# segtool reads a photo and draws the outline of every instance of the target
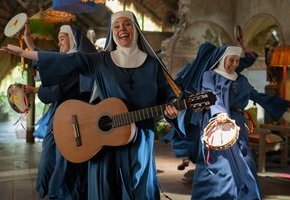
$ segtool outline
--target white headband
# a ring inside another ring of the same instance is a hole
[[[220,58],[212,65],[210,69],[214,69],[218,63],[222,64],[222,66],[224,62],[224,58],[229,55],[236,55],[241,56],[242,50],[242,48],[241,47],[233,46],[228,46]]]
[[[132,12],[128,11],[118,11],[120,12],[113,13],[111,17],[111,26],[112,26],[115,20],[121,17],[125,17],[129,19],[130,19],[133,23],[134,19]]]
[[[229,56],[230,55],[234,55],[241,56],[242,50],[242,48],[240,47],[234,46],[230,46],[228,47],[227,47],[226,51],[224,53],[223,57]]]

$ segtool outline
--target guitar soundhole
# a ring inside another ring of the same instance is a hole
[[[112,119],[108,116],[102,116],[99,121],[98,124],[99,128],[103,131],[108,131],[112,129]]]

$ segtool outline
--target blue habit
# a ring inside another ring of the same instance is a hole
[[[177,74],[175,78],[176,83],[185,91],[185,95],[189,93],[194,93],[202,90],[201,86],[202,82],[202,76],[204,72],[210,69],[216,63],[218,58],[221,57],[227,46],[218,47],[208,42],[206,42],[200,45],[198,52],[196,56],[192,61],[185,65],[183,67]],[[186,138],[181,138],[174,129],[167,134],[164,139],[166,141],[172,141],[172,147],[176,157],[189,158],[194,164],[196,161],[198,152],[199,144],[199,139],[200,121],[202,114],[200,111],[196,112],[191,111],[187,111],[185,117],[184,121],[185,125]],[[249,53],[245,53],[244,57],[241,58],[239,65],[236,71],[240,72],[244,69],[250,67],[255,61],[258,56],[256,53],[252,52],[251,55]]]
[[[78,74],[75,74],[62,83],[48,87],[40,86],[38,94],[40,100],[45,103],[52,103],[48,111],[44,117],[48,120],[43,124],[39,124],[42,126],[47,126],[45,137],[42,144],[42,150],[38,170],[38,174],[36,184],[36,190],[40,198],[44,198],[47,194],[51,198],[64,199],[62,200],[87,199],[87,163],[75,164],[68,162],[60,153],[56,147],[53,135],[52,128],[53,116],[58,105],[64,101],[70,99],[80,99],[78,100],[88,101],[90,93],[84,92],[80,93],[80,83],[82,79]]]
[[[192,195],[192,199],[197,200],[204,200],[211,199],[222,200],[229,199],[233,200],[248,199],[254,200],[261,198],[255,165],[248,143],[248,135],[247,122],[243,112],[244,109],[247,105],[249,100],[252,100],[260,105],[275,118],[279,119],[286,110],[289,105],[289,101],[280,98],[276,96],[269,96],[265,94],[259,93],[252,87],[245,76],[238,74],[245,68],[251,66],[254,62],[257,56],[256,54],[246,54],[245,58],[241,58],[239,66],[236,70],[238,77],[234,82],[218,74],[213,70],[218,64],[220,59],[228,46],[216,47],[208,42],[201,45],[195,60],[183,68],[181,72],[177,75],[176,80],[186,91],[192,92],[204,90],[205,91],[212,91],[216,94],[217,98],[215,105],[211,106],[210,109],[199,113],[200,115],[193,114],[190,123],[197,126],[195,130],[186,131],[186,135],[194,133],[194,137],[199,139],[191,142],[198,151],[191,154],[196,164],[196,169],[194,175]],[[233,146],[225,150],[216,151],[207,149],[203,141],[203,130],[211,118],[216,114],[223,112],[227,113],[230,118],[234,119],[236,123],[240,128],[238,140]],[[205,157],[209,154],[209,158]]]
[[[80,75],[79,73],[75,72],[66,77],[60,82],[46,86],[42,84],[39,89],[38,96],[42,102],[51,105],[48,111],[40,122],[39,126],[44,128],[46,131],[42,145],[42,149],[38,171],[38,174],[36,184],[36,190],[40,198],[43,198],[48,195],[52,199],[72,200],[81,199],[87,199],[87,163],[76,164],[68,162],[60,153],[56,146],[53,135],[52,128],[53,117],[56,109],[63,102],[69,99],[76,99],[88,102],[89,101],[94,80],[87,76]],[[78,28],[71,26],[71,28],[75,42],[77,51],[91,53],[96,51],[95,47],[89,40]],[[35,62],[33,67],[38,67],[42,64]]]
[[[289,102],[278,97],[273,97],[259,93],[252,87],[245,76],[239,74],[237,80],[233,81],[229,80],[213,71],[206,71],[203,77],[203,90],[212,90],[217,96],[217,101],[215,105],[211,106],[210,110],[205,112],[202,122],[204,128],[207,124],[210,118],[214,115],[221,112],[226,112],[230,118],[234,119],[236,123],[240,128],[238,141],[233,146],[226,150],[216,151],[209,151],[209,161],[205,157],[209,150],[205,146],[200,138],[200,145],[198,157],[196,164],[196,168],[192,193],[192,199],[261,199],[256,170],[252,155],[248,143],[248,134],[247,121],[243,112],[240,112],[247,106],[249,99],[253,100],[262,106],[274,116],[279,117],[286,111]],[[201,139],[203,132],[200,132]]]
[[[289,101],[284,100],[276,96],[270,96],[263,94],[257,92],[250,84],[246,77],[240,74],[238,68],[238,77],[234,82],[217,73],[213,70],[205,71],[200,79],[201,86],[201,90],[212,91],[216,94],[217,98],[215,105],[211,106],[210,110],[204,111],[201,123],[201,128],[199,133],[200,143],[196,164],[196,169],[194,175],[192,195],[192,199],[200,200],[205,199],[237,199],[261,199],[255,164],[253,158],[248,142],[249,142],[248,134],[247,121],[243,112],[250,99],[258,103],[268,112],[276,118],[280,118],[289,105]],[[203,135],[203,130],[211,118],[218,113],[227,113],[230,118],[235,120],[236,124],[240,127],[238,140],[233,146],[228,149],[219,151],[209,150],[205,145],[202,139]],[[212,55],[213,61],[210,67],[212,69],[216,66],[220,57],[215,55],[221,55],[225,50],[224,46],[215,50]],[[209,155],[208,159],[205,155]]]
[[[57,53],[45,52],[38,52],[39,60],[39,70],[43,85],[47,86],[60,83],[73,73],[77,72],[85,74],[91,74],[96,81],[98,88],[98,93],[101,99],[112,97],[116,97],[126,102],[130,102],[130,109],[135,110],[150,107],[156,105],[165,103],[171,98],[172,92],[165,79],[158,62],[148,55],[146,60],[140,67],[134,68],[122,68],[115,65],[110,56],[110,52],[104,52],[97,54],[87,54],[77,53],[66,55]],[[88,199],[92,200],[131,199],[149,200],[160,199],[160,195],[154,156],[154,118],[136,123],[137,129],[133,141],[124,146],[103,148],[94,158],[89,161],[88,172]]]

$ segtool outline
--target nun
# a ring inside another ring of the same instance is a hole
[[[162,138],[167,142],[171,141],[173,151],[176,157],[182,158],[182,162],[176,169],[183,170],[189,165],[189,161],[196,164],[197,154],[198,156],[199,142],[200,122],[202,111],[197,111],[187,110],[184,119],[186,138],[181,138],[174,128],[167,134]],[[202,91],[201,84],[202,75],[205,71],[209,70],[209,66],[212,66],[215,61],[216,63],[216,57],[220,57],[222,55],[215,55],[217,54],[221,54],[222,51],[216,51],[217,47],[211,43],[207,42],[201,44],[195,58],[181,68],[181,70],[176,74],[175,81],[180,87],[184,91],[184,95],[190,94]],[[244,56],[240,60],[239,65],[235,71],[240,72],[245,69],[249,67],[254,63],[258,56],[255,52],[253,52],[248,48],[244,48]],[[186,172],[186,176],[191,182],[193,177],[188,177]]]
[[[14,46],[10,45],[3,48],[4,51],[30,59],[39,61],[38,67],[43,86],[48,86],[59,84],[72,74],[79,73],[86,75],[91,75],[95,80],[98,88],[97,92],[101,100],[111,97],[115,97],[121,99],[129,105],[132,110],[138,110],[169,102],[174,98],[174,94],[164,76],[161,65],[151,47],[145,38],[140,29],[136,19],[133,13],[129,11],[121,11],[112,14],[105,52],[87,54],[79,52],[68,54],[38,51],[29,51],[25,52]],[[129,144],[123,146],[113,147],[105,147],[93,158],[88,163],[88,199],[93,200],[107,200],[116,199],[120,200],[137,199],[146,199],[151,200],[160,199],[160,193],[154,154],[154,118],[136,122],[136,131],[132,140]],[[184,112],[180,112],[173,106],[167,105],[164,111],[165,116],[175,124],[177,117],[181,117]],[[180,129],[182,135],[182,125]]]
[[[64,159],[56,147],[52,130],[52,124],[55,111],[60,104],[66,100],[71,99],[77,99],[88,102],[91,96],[91,92],[93,85],[93,79],[76,73],[73,74],[64,81],[54,85],[48,86],[41,85],[40,87],[33,91],[37,93],[40,100],[46,104],[51,104],[48,110],[42,118],[38,122],[38,129],[44,132],[44,139],[42,145],[42,149],[36,183],[36,188],[39,198],[43,198],[47,196],[51,199],[62,199],[66,200],[85,199],[87,198],[87,163],[77,164],[71,163]],[[76,52],[96,52],[95,48],[82,32],[78,29],[69,25],[62,25],[58,34],[59,46],[59,53],[70,54]],[[29,49],[36,49],[32,40],[31,40],[29,28],[26,24],[24,35],[24,39]],[[38,67],[39,63],[34,61],[34,67]],[[26,86],[26,90],[31,90],[30,86]],[[37,74],[36,78],[40,76]]]
[[[241,59],[242,51],[240,47],[224,45],[220,47],[216,47],[205,43],[203,47],[207,47],[201,55],[197,56],[196,61],[203,57],[207,57],[207,60],[202,61],[197,65],[192,65],[191,68],[187,67],[180,75],[179,81],[188,89],[196,90],[213,91],[217,97],[216,105],[212,105],[209,110],[200,113],[201,117],[199,123],[200,129],[193,134],[198,134],[198,150],[196,153],[196,168],[194,173],[192,195],[192,200],[218,199],[222,200],[227,199],[262,199],[259,186],[255,164],[248,142],[248,134],[247,121],[243,111],[250,100],[259,104],[276,119],[280,119],[289,106],[289,101],[280,98],[276,96],[269,96],[265,94],[257,92],[244,75],[239,73],[248,65],[244,65],[246,60]],[[234,119],[237,126],[239,126],[239,135],[237,141],[230,148],[222,150],[211,150],[207,148],[203,140],[204,133],[203,130],[211,120],[216,118],[221,121],[228,118]],[[255,62],[248,59],[248,64]],[[192,84],[189,83],[192,79]]]

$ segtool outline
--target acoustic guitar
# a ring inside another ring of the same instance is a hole
[[[96,105],[92,105],[78,100],[68,100],[62,103],[57,109],[54,116],[53,127],[53,132],[56,144],[62,155],[68,160],[75,163],[80,163],[88,160],[94,156],[97,152],[101,150],[103,146],[119,146],[128,144],[133,139],[135,132],[135,122],[162,116],[167,104],[146,108],[134,111],[129,111],[125,103],[120,99],[112,97],[105,99]],[[216,99],[215,95],[211,92],[203,92],[201,93],[193,94],[187,98],[171,103],[179,110],[186,109],[201,110],[199,109],[207,108],[215,103]]]

